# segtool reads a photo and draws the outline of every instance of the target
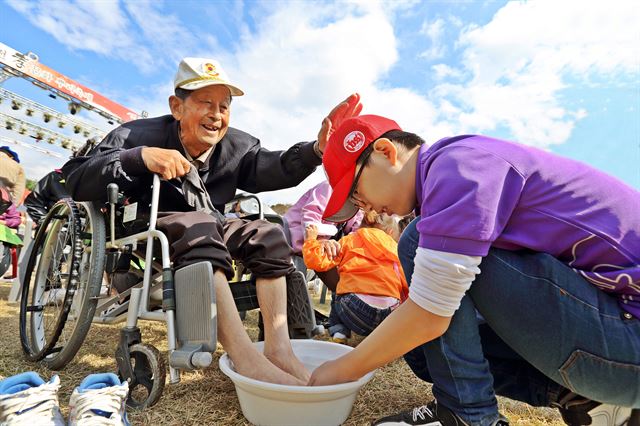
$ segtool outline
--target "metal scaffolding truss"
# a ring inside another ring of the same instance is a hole
[[[0,120],[5,129],[15,131],[26,136],[27,133],[37,141],[44,140],[51,144],[56,144],[66,149],[75,150],[83,146],[85,142],[73,139],[68,136],[45,128],[13,116],[0,112]]]
[[[27,111],[32,111],[26,115],[32,115],[36,112],[40,112],[46,122],[53,120],[74,126],[75,133],[82,133],[86,137],[91,137],[95,136],[101,139],[106,135],[106,132],[88,123],[65,115],[53,109],[21,96],[4,88],[0,87],[0,100],[4,100],[11,101],[14,106],[18,109],[23,108]]]
[[[40,146],[32,144],[25,143],[17,140],[1,136],[0,137],[0,144],[4,145],[6,144],[10,144],[22,146],[42,153],[49,156],[57,158],[64,158],[64,156],[59,153],[48,150]]]
[[[9,66],[0,64],[0,84],[9,77],[17,77],[22,78],[41,88],[51,92],[56,96],[78,104],[84,109],[95,112],[106,118],[111,122],[115,122],[122,124],[123,120],[119,117],[108,112],[95,107],[92,105],[79,99],[73,98],[67,94],[53,87],[47,85]]]

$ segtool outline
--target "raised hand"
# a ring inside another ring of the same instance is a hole
[[[320,151],[324,152],[328,140],[331,135],[342,123],[346,119],[359,115],[362,110],[363,106],[360,102],[360,96],[358,93],[354,93],[347,98],[332,109],[330,113],[323,119],[321,128],[318,134],[318,143]]]

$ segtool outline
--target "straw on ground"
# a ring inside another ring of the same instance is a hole
[[[217,366],[218,360],[223,351],[219,346],[212,366],[202,371],[183,373],[181,382],[176,385],[167,384],[163,395],[158,404],[143,412],[128,412],[133,425],[247,425],[240,408],[232,382],[220,372]],[[423,404],[432,398],[430,386],[417,379],[403,361],[399,360],[378,371],[372,381],[361,390],[346,425],[367,425],[375,418]],[[122,324],[110,325],[93,324],[83,346],[74,359],[64,370],[59,372],[62,384],[59,397],[64,414],[68,415],[68,400],[73,389],[88,374],[99,372],[115,372],[114,352]],[[27,362],[21,353],[18,326],[18,306],[6,304],[10,286],[6,284],[0,284],[0,368],[0,378],[31,370],[38,372],[46,380],[54,373],[40,366]],[[555,409],[534,408],[522,403],[500,399],[501,410],[510,420],[512,425],[563,425]],[[141,321],[143,340],[154,345],[161,351],[166,351],[165,324]],[[257,312],[250,312],[245,323],[253,340],[257,338]],[[305,424],[301,418],[301,425]]]

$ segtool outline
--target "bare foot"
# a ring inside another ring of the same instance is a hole
[[[233,360],[236,372],[244,376],[258,380],[271,383],[287,385],[305,386],[308,380],[301,380],[282,370],[272,363],[262,354],[256,352],[255,355],[242,356],[237,362]]]
[[[299,379],[306,384],[311,376],[310,372],[306,369],[302,363],[295,355],[291,349],[265,351],[265,357],[276,366]]]

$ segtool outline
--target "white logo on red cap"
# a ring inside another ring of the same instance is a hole
[[[353,153],[357,152],[361,149],[365,142],[365,135],[361,132],[356,130],[349,133],[344,139],[344,147],[346,151]]]

